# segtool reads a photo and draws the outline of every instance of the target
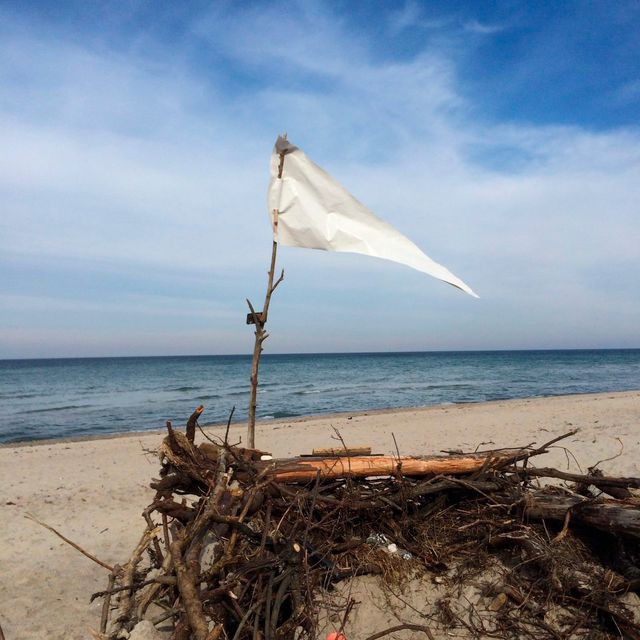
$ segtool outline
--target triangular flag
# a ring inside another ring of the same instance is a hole
[[[301,150],[282,137],[278,137],[271,159],[271,179],[268,192],[268,205],[276,242],[283,245],[333,251],[358,253],[394,261],[428,274],[452,285],[473,296],[478,297],[466,284],[447,269],[424,254],[414,243],[388,223],[378,217],[355,198],[339,183],[311,160]],[[285,154],[282,177],[278,178],[281,166],[281,154]]]

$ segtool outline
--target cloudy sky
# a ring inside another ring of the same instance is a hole
[[[0,357],[250,353],[253,333],[244,323],[247,296],[260,307],[272,241],[265,203],[269,154],[277,134],[283,132],[366,204],[475,289],[479,300],[406,267],[371,258],[282,247],[279,259],[287,274],[271,305],[269,352],[470,349],[640,347],[640,4],[634,0],[562,2],[317,2],[11,2],[0,2]]]

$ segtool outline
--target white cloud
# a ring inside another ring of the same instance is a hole
[[[484,299],[479,306],[437,283],[424,284],[424,276],[370,261],[282,251],[290,275],[278,294],[283,308],[315,307],[316,332],[295,337],[297,318],[279,316],[285,338],[281,349],[327,348],[332,339],[342,348],[357,336],[363,349],[383,327],[374,321],[364,343],[358,325],[379,311],[382,298],[398,315],[385,321],[402,326],[403,344],[430,347],[421,336],[421,328],[400,318],[424,312],[432,326],[443,332],[461,314],[465,318],[455,335],[479,336],[475,346],[498,346],[491,332],[511,318],[506,346],[545,346],[545,330],[575,311],[601,310],[559,332],[569,340],[579,330],[579,341],[602,335],[598,324],[608,321],[611,335],[628,344],[638,341],[638,329],[628,319],[640,315],[639,285],[619,274],[639,273],[640,134],[637,129],[594,132],[575,127],[527,126],[476,121],[447,51],[427,42],[422,53],[407,61],[381,60],[364,34],[354,34],[329,12],[309,2],[295,15],[268,8],[245,9],[232,15],[216,10],[194,21],[193,36],[220,62],[202,67],[192,61],[191,51],[166,50],[164,58],[145,59],[144,53],[96,49],[80,40],[72,44],[54,34],[36,37],[25,24],[6,30],[0,48],[0,150],[0,252],[33,261],[73,259],[79,267],[97,260],[133,277],[139,268],[160,268],[190,275],[200,270],[213,279],[235,270],[239,281],[260,292],[269,237],[264,201],[269,145],[282,130],[364,201],[475,288]],[[206,335],[214,352],[229,344],[244,344],[245,326]],[[336,316],[337,301],[346,289],[351,304],[358,295],[356,315]],[[451,348],[461,339],[452,334],[442,340]],[[248,75],[235,85],[235,68]],[[519,309],[528,307],[528,322],[523,324]],[[460,346],[471,347],[474,339],[465,337]]]

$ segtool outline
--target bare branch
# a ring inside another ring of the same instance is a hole
[[[66,537],[54,528],[51,526],[41,521],[31,514],[25,514],[25,518],[30,520],[36,523],[50,531],[91,560],[109,571],[114,572],[114,567],[102,561],[92,554],[85,550],[77,544]]]
[[[273,293],[278,286],[284,279],[284,269],[282,269],[280,277],[278,279],[273,285],[271,289],[271,294],[273,294]]]

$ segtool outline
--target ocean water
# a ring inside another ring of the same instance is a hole
[[[262,355],[257,415],[262,419],[399,407],[415,407],[446,403],[462,403],[537,396],[640,389],[640,349],[610,350],[525,351]],[[168,419],[181,426],[199,403],[206,407],[201,423],[225,422],[231,408],[236,405],[235,421],[247,417],[251,356],[187,356],[167,357],[0,360],[0,443],[50,438],[95,435],[162,428]]]

